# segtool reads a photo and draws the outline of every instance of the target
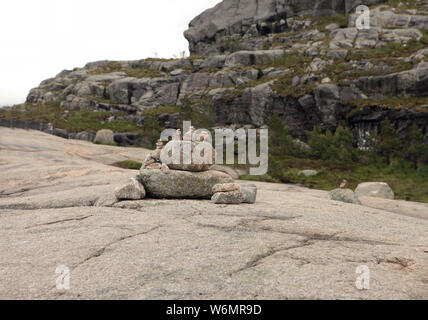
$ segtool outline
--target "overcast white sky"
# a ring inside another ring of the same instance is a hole
[[[191,19],[206,9],[212,7],[222,0],[12,0],[0,0],[0,106],[24,102],[29,89],[37,86],[41,81],[54,76],[64,69],[84,66],[87,62],[101,60],[130,60],[151,57],[156,53],[161,57],[167,58],[184,51],[188,52],[188,44],[183,35]]]

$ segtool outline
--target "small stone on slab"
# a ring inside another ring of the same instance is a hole
[[[254,204],[256,202],[257,194],[257,187],[253,184],[249,184],[245,185],[241,185],[241,187],[240,189],[245,199],[244,198],[244,203]]]
[[[240,204],[244,202],[245,198],[244,194],[240,191],[231,191],[229,192],[221,192],[215,193],[211,199],[213,203],[218,204]]]
[[[146,192],[142,184],[134,178],[131,178],[129,182],[125,185],[121,187],[118,187],[115,191],[115,195],[118,200],[139,200],[145,198],[146,194]]]

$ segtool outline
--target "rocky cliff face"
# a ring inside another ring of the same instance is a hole
[[[407,4],[395,7],[388,2],[384,5],[371,7],[371,30],[358,30],[355,26],[356,15],[330,15],[350,12],[359,3],[373,4],[384,1],[308,1],[226,0],[192,20],[186,35],[190,42],[191,51],[198,54],[185,59],[171,60],[149,59],[137,61],[105,61],[90,63],[84,67],[62,72],[55,77],[44,81],[29,93],[26,103],[39,104],[51,101],[58,102],[64,108],[74,110],[125,111],[137,121],[144,111],[161,106],[179,105],[184,97],[196,101],[203,98],[213,102],[216,125],[251,126],[259,127],[267,124],[272,114],[278,114],[296,137],[305,139],[305,131],[320,123],[324,128],[334,130],[339,124],[351,126],[361,149],[367,147],[368,137],[376,133],[382,120],[387,116],[391,119],[403,138],[410,123],[416,122],[428,141],[428,2],[415,0]],[[218,44],[229,36],[239,36],[239,41],[225,49]],[[162,122],[174,127],[179,122],[170,120],[171,115],[162,115]]]
[[[252,38],[285,31],[290,28],[290,20],[287,19],[298,16],[329,16],[348,13],[361,4],[370,5],[384,2],[387,0],[272,0],[225,0],[214,7],[204,12],[191,21],[188,29],[184,34],[190,45],[190,52],[194,54],[207,54],[222,53],[230,50],[230,42],[236,42],[247,41]]]

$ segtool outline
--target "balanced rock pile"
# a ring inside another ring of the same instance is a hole
[[[257,189],[256,185],[251,185],[241,186],[233,182],[233,178],[229,175],[220,171],[210,170],[215,159],[215,151],[212,145],[202,139],[199,141],[192,141],[182,140],[180,130],[177,130],[176,136],[164,146],[161,140],[158,141],[156,149],[149,153],[140,169],[140,173],[127,184],[115,190],[115,196],[119,201],[126,200],[138,200],[146,197],[165,199],[210,199],[217,204],[226,204],[255,203],[256,199]],[[183,159],[183,154],[186,149],[191,151],[192,156],[195,152],[203,154],[206,152],[208,157],[212,160],[210,164],[205,163],[201,163],[192,157],[190,163],[184,163]],[[174,150],[179,150],[181,162],[179,163],[175,162],[166,164],[162,162],[163,156],[168,156]],[[190,136],[193,132],[195,128],[191,127]]]

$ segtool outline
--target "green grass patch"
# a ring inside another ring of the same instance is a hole
[[[123,70],[129,77],[142,78],[153,78],[161,76],[158,70],[155,69],[138,67],[139,68],[127,68]]]
[[[385,3],[380,4],[373,7],[378,7],[386,4],[396,9],[395,12],[397,14],[403,13],[406,14],[410,14],[406,11],[412,9],[423,9],[424,7],[424,1],[418,0],[408,0],[404,1],[400,0],[390,0]],[[390,8],[386,8],[383,10],[387,10]]]
[[[309,18],[313,21],[314,21],[315,25],[318,29],[325,30],[326,30],[325,27],[330,24],[336,24],[341,28],[346,28],[348,25],[349,15],[335,15],[333,16],[325,16],[313,17]]]
[[[428,30],[419,30],[421,31],[423,35],[421,39],[420,38],[420,42],[426,46],[428,46]]]
[[[138,170],[141,168],[142,164],[142,162],[140,162],[132,160],[124,160],[126,161],[122,161],[114,163],[113,165],[121,168],[133,170]]]
[[[182,112],[180,106],[172,105],[170,106],[158,106],[154,108],[145,110],[141,113],[145,116],[152,116],[156,117],[160,115],[165,113],[170,114]]]
[[[389,42],[385,47],[374,49],[370,49],[364,50],[358,49],[350,50],[350,51],[346,59],[348,61],[354,60],[371,59],[381,59],[399,57],[407,57],[419,50],[425,48],[425,44],[415,40],[413,40],[408,42],[406,46],[400,43],[393,42]]]
[[[96,75],[101,74],[105,74],[115,72],[122,72],[126,73],[129,77],[142,78],[152,78],[160,76],[159,71],[155,69],[138,66],[133,67],[123,68],[120,63],[114,61],[110,61],[100,66],[95,69],[90,71],[90,74]],[[151,61],[150,59],[142,60],[143,61]],[[162,59],[158,61],[163,61]],[[169,60],[164,60],[167,61]]]
[[[0,118],[19,120],[23,120],[46,123],[52,123],[54,127],[64,129],[70,132],[75,132],[86,131],[94,133],[102,129],[110,129],[116,132],[124,132],[135,131],[137,125],[123,120],[119,120],[108,123],[102,123],[108,118],[112,116],[125,116],[125,113],[97,112],[87,110],[83,111],[71,111],[64,108],[60,107],[58,103],[49,103],[42,105],[26,105],[28,104],[14,106],[12,110],[0,111]]]

